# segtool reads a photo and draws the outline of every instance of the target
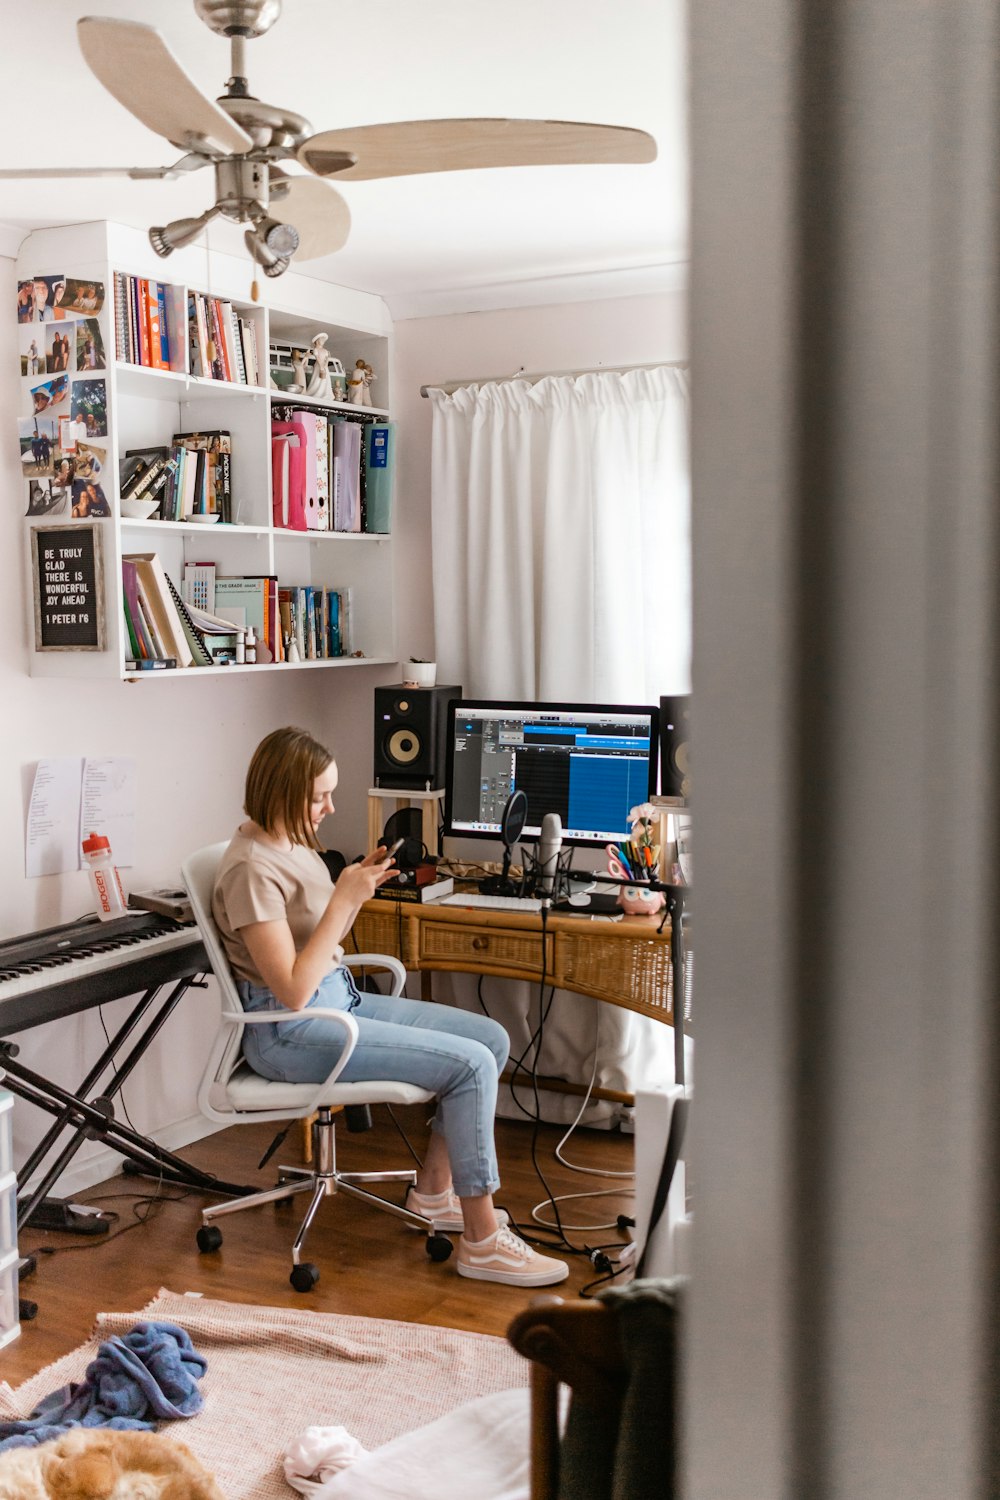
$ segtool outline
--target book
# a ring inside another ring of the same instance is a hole
[[[195,627],[187,607],[169,575],[163,574],[177,613],[180,619],[192,656],[192,665],[211,665],[212,657]]]
[[[173,592],[158,553],[129,554],[126,560],[135,563],[139,583],[162,647],[158,655],[175,658],[182,667],[189,667],[194,661],[194,653],[185,630],[185,626],[174,599]]]
[[[389,884],[378,887],[374,893],[376,898],[406,902],[426,904],[440,899],[452,893],[454,889],[454,877],[442,877],[423,886],[394,886]]]
[[[266,576],[250,576],[224,577],[216,576],[216,614],[238,625],[242,624],[253,629],[255,637],[269,642],[267,612],[268,580]],[[240,610],[244,611],[242,622],[236,612]]]
[[[395,438],[395,422],[373,422],[365,425],[365,462],[366,484],[364,530],[369,533],[388,534],[391,530],[391,507]]]
[[[145,670],[174,669],[178,666],[175,658],[130,658],[126,659],[125,665],[127,671]]]
[[[346,532],[359,532],[361,528],[360,468],[361,456],[361,428],[356,422],[339,421],[333,424],[333,444],[335,491],[333,499],[334,509],[334,530]]]

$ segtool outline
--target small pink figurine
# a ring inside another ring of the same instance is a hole
[[[652,915],[658,913],[666,903],[664,893],[642,885],[622,886],[618,896],[618,904],[627,915]]]

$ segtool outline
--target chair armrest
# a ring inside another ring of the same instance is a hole
[[[392,995],[397,996],[402,993],[406,979],[406,969],[399,959],[389,955],[375,954],[344,954],[342,961],[345,967],[352,969],[359,968],[379,968],[391,971],[393,978]]]
[[[318,1106],[323,1093],[329,1085],[336,1082],[347,1063],[357,1043],[359,1033],[357,1022],[349,1012],[325,1007],[308,1007],[308,1019],[327,1019],[335,1022],[346,1032],[346,1043],[342,1054],[328,1076],[318,1085],[315,1097],[309,1108],[310,1113]],[[240,1025],[282,1024],[303,1019],[306,1015],[306,1008],[299,1010],[284,1009],[279,1012],[222,1012],[222,1020]]]

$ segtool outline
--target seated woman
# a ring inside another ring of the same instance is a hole
[[[502,1026],[486,1017],[430,1003],[358,991],[342,960],[342,942],[364,901],[390,876],[392,863],[382,849],[343,870],[332,890],[328,871],[318,852],[318,826],[332,811],[338,772],[330,753],[303,730],[283,727],[267,736],[255,750],[247,772],[244,809],[249,820],[240,825],[219,865],[212,908],[245,1009],[303,1012],[301,1022],[247,1027],[243,1042],[245,1057],[254,1071],[271,1080],[320,1083],[329,1075],[344,1047],[344,1033],[324,1019],[307,1016],[312,1005],[351,1011],[359,1026],[358,1042],[340,1078],[349,1083],[390,1077],[435,1092],[438,1102],[427,1152],[407,1205],[447,1230],[462,1231],[455,1258],[460,1276],[529,1287],[561,1282],[569,1273],[565,1262],[538,1254],[510,1230],[491,1197],[500,1186],[492,1131],[498,1078],[508,1056],[509,1040]]]

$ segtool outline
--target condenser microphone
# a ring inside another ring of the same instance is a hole
[[[538,847],[538,857],[540,873],[539,891],[542,898],[552,899],[562,839],[562,828],[561,819],[558,813],[547,813],[543,816]]]

